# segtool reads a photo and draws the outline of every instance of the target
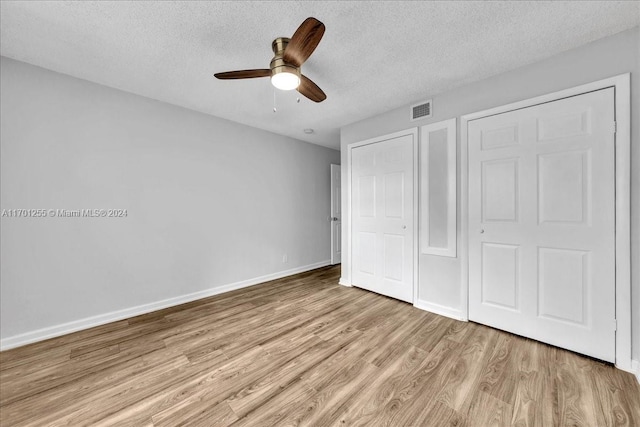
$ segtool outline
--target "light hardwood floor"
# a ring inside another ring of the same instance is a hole
[[[459,322],[416,309],[411,305],[358,289],[338,286],[339,267],[328,267],[0,353],[0,421],[2,426],[112,425],[119,426],[281,426],[285,425],[448,426],[640,426],[640,389],[634,376],[589,358],[477,324]]]

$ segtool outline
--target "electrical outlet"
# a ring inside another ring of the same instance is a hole
[[[285,263],[289,262],[288,261],[288,257],[287,254],[284,254],[282,258],[282,262]]]

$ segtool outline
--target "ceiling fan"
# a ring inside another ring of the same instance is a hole
[[[308,59],[321,40],[325,31],[325,27],[323,23],[313,17],[309,17],[300,25],[291,38],[281,37],[275,39],[272,43],[272,49],[275,55],[271,61],[269,69],[257,69],[233,71],[216,73],[215,77],[219,79],[243,79],[265,77],[271,77],[272,84],[277,88],[283,90],[297,89],[298,92],[314,102],[321,102],[326,99],[326,94],[311,80],[302,74],[300,69],[302,64]]]

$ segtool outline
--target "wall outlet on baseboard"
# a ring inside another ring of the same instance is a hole
[[[288,261],[288,256],[287,254],[283,254],[282,258],[282,262],[285,263],[289,262]]]

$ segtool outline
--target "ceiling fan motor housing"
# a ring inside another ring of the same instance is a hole
[[[289,43],[290,39],[285,37],[280,37],[275,39],[272,43],[272,49],[275,55],[271,61],[270,68],[272,73],[272,77],[280,73],[284,72],[294,74],[300,79],[301,76],[300,67],[296,67],[292,65],[285,62],[283,58],[283,54],[285,49]]]

